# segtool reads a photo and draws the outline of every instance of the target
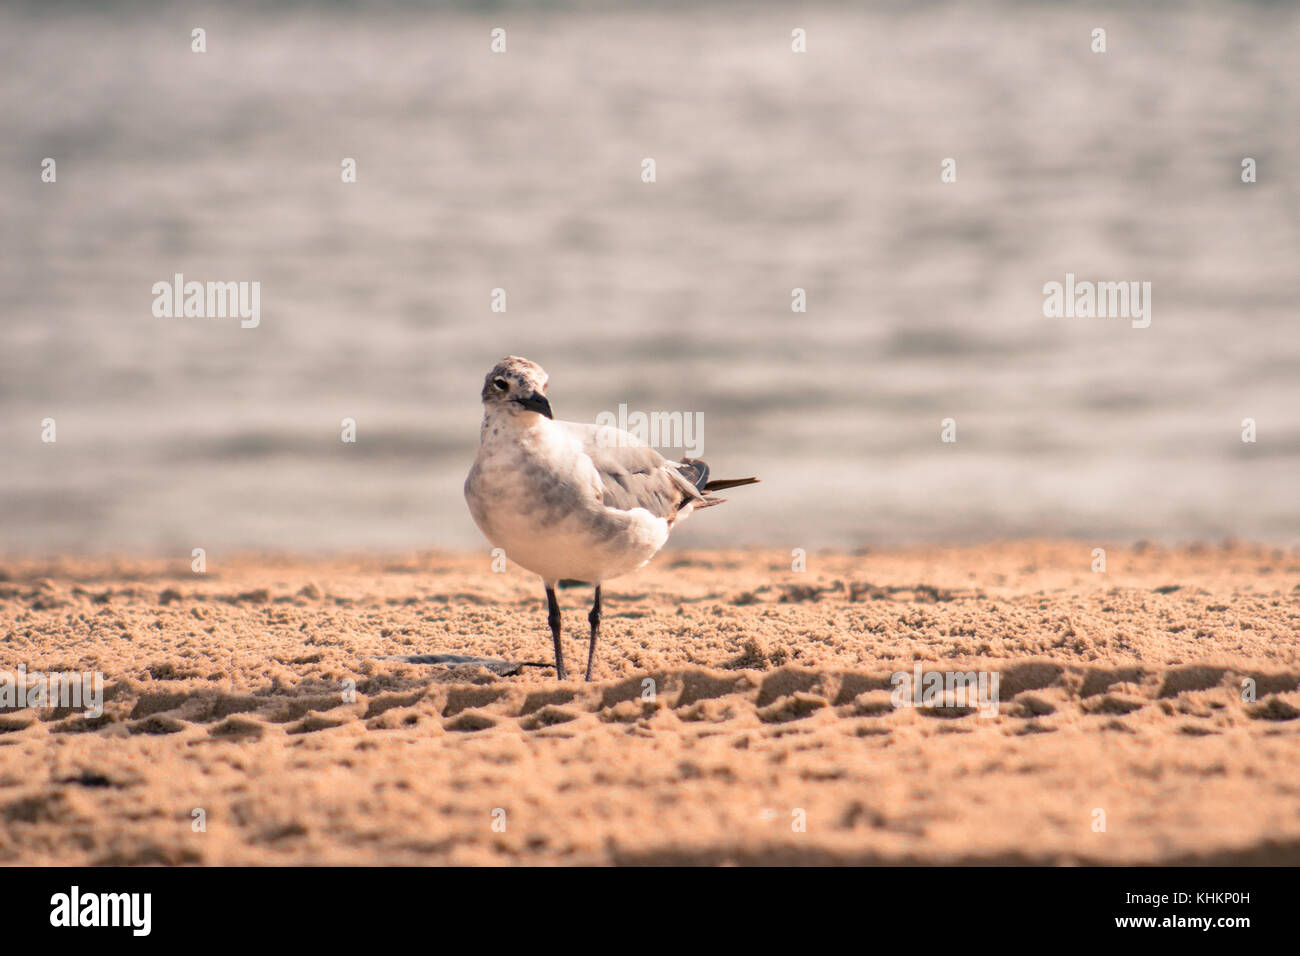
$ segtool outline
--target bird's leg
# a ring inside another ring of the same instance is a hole
[[[596,646],[599,633],[601,614],[601,596],[600,587],[598,584],[595,588],[594,604],[588,616],[590,627],[590,640],[588,660],[586,671],[586,681],[590,682],[592,678],[592,671]]]
[[[548,607],[548,622],[553,636],[555,655],[555,666],[557,679],[564,680],[566,676],[563,661],[561,638],[561,615],[553,587],[547,587],[546,592]]]

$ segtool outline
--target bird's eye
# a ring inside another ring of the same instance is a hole
[[[507,381],[500,378],[498,378],[493,380],[494,387],[503,392],[507,391],[509,386]]]

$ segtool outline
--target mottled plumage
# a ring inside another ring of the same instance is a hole
[[[710,483],[708,466],[697,460],[670,461],[628,433],[612,427],[553,421],[546,391],[549,376],[535,363],[513,356],[501,360],[486,376],[482,393],[485,410],[478,455],[465,483],[465,495],[473,518],[486,537],[510,559],[543,577],[556,653],[557,676],[564,678],[558,609],[553,589],[560,580],[575,580],[595,586],[587,676],[590,681],[599,624],[601,582],[641,568],[665,544],[672,526],[695,510],[723,502],[708,490],[757,482],[752,478]]]

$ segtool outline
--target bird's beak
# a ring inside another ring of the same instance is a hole
[[[528,396],[515,399],[516,403],[529,410],[535,411],[549,419],[553,419],[552,409],[546,396],[538,392],[534,392]]]

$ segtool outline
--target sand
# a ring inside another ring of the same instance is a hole
[[[606,588],[605,630],[594,682],[557,682],[548,668],[502,678],[477,665],[453,670],[383,658],[440,651],[549,662],[551,651],[538,582],[517,567],[494,573],[486,553],[316,559],[258,556],[210,562],[207,574],[192,574],[188,561],[62,559],[0,562],[0,671],[102,671],[106,700],[99,718],[61,708],[9,708],[0,713],[0,861],[19,864],[1236,863],[1300,864],[1300,555],[1251,545],[1108,548],[1106,573],[1091,571],[1093,544],[1040,542],[856,554],[810,554],[801,573],[784,552],[672,552]],[[890,677],[919,661],[929,670],[998,673],[997,715],[956,705],[894,706]],[[562,591],[570,672],[582,668],[589,588]]]

